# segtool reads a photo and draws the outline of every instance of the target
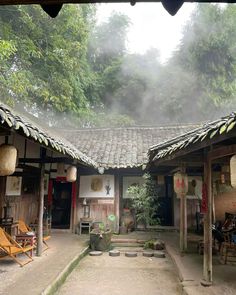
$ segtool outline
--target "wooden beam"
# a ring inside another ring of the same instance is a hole
[[[12,133],[8,130],[1,128],[0,129],[0,136],[10,136],[11,134]]]
[[[201,162],[196,162],[185,160],[181,161],[172,161],[167,163],[169,164],[166,164],[166,165],[162,163],[162,165],[158,164],[155,164],[155,166],[160,167],[158,166],[163,166],[176,167],[180,166],[181,163],[183,163],[187,165],[189,166],[187,167],[203,167],[203,161]]]
[[[209,158],[210,156],[211,161],[222,158],[222,157],[229,156],[235,154],[236,154],[236,144],[232,145],[226,146],[223,146],[221,147],[208,152]]]
[[[154,163],[160,164],[167,161],[170,161],[179,157],[186,156],[191,153],[195,152],[199,150],[204,149],[207,147],[212,146],[226,140],[236,136],[236,132],[234,129],[233,131],[226,134],[221,134],[220,136],[216,136],[215,138],[205,140],[202,142],[197,142],[193,144],[190,144],[190,146],[174,152],[168,156],[164,157],[160,159],[157,159]]]
[[[74,162],[74,160],[66,157],[56,157],[54,158],[50,157],[47,157],[43,158],[19,158],[19,163],[39,163],[37,164],[44,163],[60,163],[73,164]]]

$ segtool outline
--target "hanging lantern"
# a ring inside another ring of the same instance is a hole
[[[75,166],[71,166],[69,167],[68,167],[67,171],[66,180],[69,182],[75,182],[77,178],[77,168]]]
[[[230,178],[232,187],[236,188],[236,155],[235,155],[231,157],[230,162]]]
[[[187,194],[188,188],[188,178],[187,174],[179,172],[178,172],[174,174],[174,190],[178,196]]]
[[[59,176],[65,176],[65,168],[64,163],[58,163],[57,166],[57,176],[61,177]]]
[[[15,172],[17,156],[17,150],[13,145],[3,144],[0,147],[0,176],[6,176],[11,175]]]

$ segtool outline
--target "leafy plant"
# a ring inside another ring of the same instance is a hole
[[[156,217],[156,213],[159,206],[158,198],[157,193],[156,186],[153,179],[152,179],[151,175],[146,173],[146,174],[142,175],[145,180],[144,184],[132,186],[128,188],[128,192],[130,195],[132,199],[132,206],[135,210],[135,213],[137,222],[142,222],[146,228],[147,225],[154,225],[159,223],[159,219]]]

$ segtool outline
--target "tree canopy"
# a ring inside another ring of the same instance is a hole
[[[236,6],[227,5],[223,8],[212,4],[197,5],[190,21],[185,25],[181,41],[173,55],[165,64],[161,64],[158,50],[152,48],[143,54],[131,53],[127,51],[127,33],[131,24],[129,19],[126,15],[114,13],[106,20],[98,24],[96,20],[96,5],[67,5],[56,19],[51,19],[37,6],[10,6],[0,7],[0,100],[11,105],[24,104],[24,108],[37,116],[45,118],[51,124],[64,124],[81,127],[102,126],[123,126],[137,124],[158,124],[200,121],[213,118],[224,112],[232,111],[235,103],[236,93],[236,60],[235,56],[236,30],[234,23],[236,16]]]

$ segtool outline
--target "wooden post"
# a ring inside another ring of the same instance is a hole
[[[181,252],[185,252],[187,249],[187,203],[186,194],[182,194],[180,197],[180,250]]]
[[[76,233],[77,217],[77,194],[79,187],[78,188],[78,183],[77,179],[75,183],[74,181],[72,184],[72,194],[71,211],[71,227],[72,233]],[[78,175],[77,178],[78,180]]]
[[[203,273],[203,279],[202,284],[209,285],[212,283],[212,185],[211,160],[208,156],[204,164],[204,180],[206,184],[207,188],[207,212],[204,216],[204,254]]]
[[[37,256],[41,256],[42,255],[43,243],[43,221],[44,203],[44,181],[45,165],[46,164],[42,163],[40,169],[40,180],[39,199],[39,203],[38,218],[38,222],[37,241]]]
[[[120,175],[118,174],[116,175],[115,176],[115,192],[114,209],[114,213],[116,217],[116,221],[115,230],[116,233],[119,233],[119,229],[120,213]]]
[[[184,252],[186,252],[187,248],[187,198],[185,193],[182,197],[183,199],[183,224],[184,240],[184,244],[183,242],[184,248]]]
[[[0,179],[0,217],[2,217],[3,213],[3,209],[4,201],[3,201],[5,196],[6,186],[6,178],[5,176],[1,176]]]

